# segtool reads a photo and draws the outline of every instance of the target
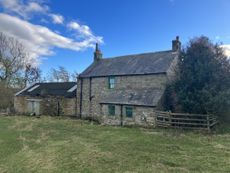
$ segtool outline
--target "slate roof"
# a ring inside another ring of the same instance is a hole
[[[51,82],[49,83],[36,83],[22,90],[15,94],[15,96],[28,96],[33,97],[40,96],[44,97],[49,96],[60,96],[68,98],[72,98],[76,97],[76,89],[77,83],[75,82]]]
[[[146,106],[150,106],[154,107],[157,106],[158,103],[164,92],[164,90],[160,89],[145,89],[147,90],[142,89],[136,90],[115,90],[111,91],[108,95],[103,98],[100,103],[103,104],[109,103],[110,104],[120,104],[129,105]]]
[[[149,74],[166,73],[175,57],[177,56],[177,53],[173,51],[162,51],[160,52],[148,53],[132,55],[123,56],[111,58],[105,58],[101,59],[98,61],[93,63],[84,71],[80,74],[80,77],[100,77],[104,76],[123,75],[134,75]]]

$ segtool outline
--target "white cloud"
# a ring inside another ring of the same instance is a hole
[[[93,47],[96,42],[97,42],[101,43],[103,38],[101,37],[97,37],[93,35],[88,26],[86,27],[85,25],[81,26],[78,27],[83,28],[82,34],[83,33],[84,33],[88,36],[86,38],[84,34],[84,39],[80,40],[82,41],[77,41],[63,36],[52,31],[46,27],[39,25],[35,25],[25,20],[21,19],[17,17],[8,15],[9,14],[0,13],[0,31],[16,38],[23,43],[28,50],[31,54],[31,58],[37,60],[42,56],[48,56],[53,54],[54,53],[52,49],[54,47],[55,47],[74,50],[76,51],[80,51],[90,47]],[[85,32],[89,30],[89,33]]]
[[[75,22],[69,22],[67,26],[71,29],[72,29],[80,33],[81,34],[82,34],[86,36],[88,36],[92,35],[92,33],[89,28],[88,26],[84,25],[80,25],[79,23]]]
[[[82,36],[86,38],[90,38],[95,40],[96,42],[101,43],[103,42],[103,38],[102,37],[98,37],[94,36],[94,35],[91,30],[87,25],[81,25],[78,23],[74,21],[75,22],[71,21],[73,22],[69,22],[67,25],[68,28],[77,32],[77,36],[81,35]]]
[[[49,11],[49,7],[38,2],[33,1],[29,1],[26,3],[23,2],[25,1],[13,0],[2,0],[0,3],[6,12],[13,13],[18,15],[26,19],[29,19],[31,16],[32,15],[36,13],[44,14],[48,12]]]
[[[64,15],[52,13],[48,6],[44,2],[46,1],[40,0],[0,0],[0,6],[2,6],[3,11],[0,15],[0,31],[16,38],[23,43],[28,50],[31,56],[29,60],[33,62],[38,62],[42,56],[48,56],[54,54],[53,49],[55,47],[74,50],[75,51],[80,51],[90,47],[94,47],[95,43],[103,43],[103,37],[95,36],[91,30],[88,25],[81,25],[76,22],[70,22],[64,26],[74,31],[75,37],[74,39],[69,38],[62,35],[59,31],[55,30],[53,31],[48,28],[44,26],[32,24],[31,22],[35,14],[41,17],[40,22],[44,24],[50,23],[49,20],[52,20],[52,23],[57,24],[64,24]]]
[[[226,56],[230,57],[230,43],[229,45],[225,44],[227,45],[221,45],[222,49],[223,48],[226,55]]]
[[[49,16],[52,18],[53,22],[53,23],[58,24],[63,24],[64,20],[64,17],[62,15],[56,14],[50,14]]]
[[[34,14],[40,14],[48,16],[52,19],[52,22],[56,24],[61,24],[64,22],[64,18],[62,15],[58,14],[50,13],[50,10],[48,6],[41,3],[41,1],[27,0],[28,1],[16,0],[3,0],[1,1],[0,2],[0,6],[1,4],[5,11],[6,12],[12,14],[16,14],[16,15],[21,17],[25,19],[31,19]],[[45,20],[44,18],[43,20]],[[28,3],[25,3],[26,2]]]

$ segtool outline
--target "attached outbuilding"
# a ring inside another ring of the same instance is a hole
[[[18,114],[43,115],[59,115],[72,116],[76,114],[76,97],[77,83],[75,82],[60,82],[56,83],[36,83],[28,87],[27,87],[15,94],[14,102],[14,106],[15,110]]]

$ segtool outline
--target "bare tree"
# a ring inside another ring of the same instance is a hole
[[[59,73],[61,81],[65,82],[69,82],[70,80],[70,75],[68,71],[62,66],[59,66]]]
[[[60,82],[60,79],[58,70],[54,68],[50,68],[52,69],[50,70],[47,77],[48,81],[53,82]]]
[[[23,69],[26,59],[26,54],[25,49],[22,44],[18,42],[15,38],[11,37],[9,37],[1,32],[0,33],[0,80],[6,84],[7,85],[9,85],[10,84],[13,77],[22,69]]]
[[[25,87],[26,84],[36,81],[40,76],[40,71],[37,67],[33,67],[27,60],[28,60],[29,54],[26,50],[24,46],[16,39],[5,34],[1,32],[0,33],[0,82],[5,84],[5,86],[10,87]]]
[[[77,78],[79,74],[77,71],[74,71],[71,75],[71,80],[74,82],[78,81],[77,80]]]
[[[58,69],[52,68],[49,73],[47,79],[48,77],[49,81],[54,82],[69,82],[70,80],[70,74],[63,66],[59,66]]]
[[[31,84],[36,82],[40,82],[41,80],[41,71],[38,67],[34,67],[30,64],[27,64],[25,67],[23,81],[22,86],[23,84],[23,88],[24,87]]]
[[[5,34],[1,32],[0,33],[0,101],[0,109],[12,108],[13,106],[13,101],[14,93],[19,89],[24,87],[30,83],[34,82],[40,78],[41,73],[39,69],[40,68],[34,67],[28,62],[29,54],[26,50],[24,46],[16,39]]]

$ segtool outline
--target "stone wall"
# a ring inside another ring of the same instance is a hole
[[[156,74],[152,75],[148,75],[128,76],[119,76],[115,77],[115,88],[113,89],[109,89],[108,86],[108,77],[86,78],[81,78],[78,80],[77,99],[77,115],[80,116],[80,104],[81,92],[82,90],[82,111],[81,115],[83,118],[87,117],[91,117],[95,119],[97,119],[102,122],[106,122],[106,118],[102,114],[105,108],[102,106],[100,104],[102,97],[106,96],[112,90],[121,90],[134,89],[132,90],[139,89],[160,89],[164,90],[168,79],[166,74]],[[146,108],[141,108],[137,107],[139,108],[135,108],[137,113],[142,111],[140,110],[142,109],[148,109]],[[128,118],[127,122],[137,122],[137,120],[133,121],[129,121],[129,119]],[[90,90],[90,84],[91,86],[91,91]],[[82,89],[81,90],[81,85],[82,85]]]
[[[27,103],[26,99],[28,98],[24,97],[21,97],[17,96],[19,97],[14,97],[14,108],[16,113],[18,113],[23,114],[27,112]]]
[[[109,115],[108,112],[108,106],[107,104],[103,104],[101,105],[102,109],[101,115],[102,117],[102,121],[104,124],[117,125],[132,125],[151,126],[155,126],[155,116],[154,112],[155,108],[151,107],[135,106],[130,106],[133,107],[133,117],[130,117],[132,118],[126,116],[126,106],[124,105],[115,105],[115,115],[113,116]]]
[[[45,115],[57,115],[57,106],[58,100],[60,103],[60,115],[69,116],[77,115],[76,114],[76,98],[66,98],[46,97],[48,98],[34,97],[18,96],[14,98],[14,107],[16,112],[20,114],[27,114],[28,112],[28,99],[41,99],[40,106],[40,114]]]
[[[61,103],[61,104],[63,115],[67,116],[71,116],[76,115],[76,98],[66,98],[62,100]]]
[[[176,59],[175,57],[167,71],[167,80],[169,83],[173,81],[174,81],[174,80],[177,76],[176,77],[177,73],[176,75],[176,70],[178,67],[178,56],[176,56]],[[176,51],[175,54],[178,54]]]

